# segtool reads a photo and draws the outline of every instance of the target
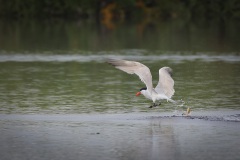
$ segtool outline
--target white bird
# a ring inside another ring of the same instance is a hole
[[[152,100],[153,101],[153,105],[148,108],[156,107],[156,101],[160,101],[164,99],[171,102],[176,102],[170,98],[174,95],[175,90],[174,89],[174,81],[171,76],[172,74],[172,69],[169,67],[162,67],[159,71],[159,81],[156,87],[154,89],[153,87],[152,80],[152,76],[149,68],[143,64],[138,62],[132,61],[123,60],[115,59],[108,59],[107,62],[108,63],[112,65],[116,68],[121,70],[129,74],[134,74],[138,75],[142,82],[144,82],[146,86],[145,88],[141,88],[139,92],[136,93],[136,96],[143,95],[148,99]]]

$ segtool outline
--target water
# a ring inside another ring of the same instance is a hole
[[[1,144],[0,153],[2,159],[51,159],[55,160],[60,159],[110,159],[150,159],[154,160],[161,159],[178,159],[182,160],[187,159],[211,159],[236,160],[240,157],[239,143],[239,122],[211,121],[195,119],[187,119],[184,117],[164,117],[172,113],[164,113],[147,114],[149,113],[131,114],[99,114],[91,115],[87,114],[75,115],[70,114],[66,115],[0,115],[1,134],[0,139]],[[206,114],[216,114],[208,112]]]
[[[184,55],[175,53],[159,55],[157,51],[150,55],[150,51],[120,50],[121,55],[116,51],[113,53],[104,52],[87,55],[85,54],[71,54],[63,55],[55,54],[51,55],[31,54],[1,54],[0,72],[1,82],[0,86],[1,92],[0,100],[1,102],[1,113],[50,113],[54,114],[61,113],[115,113],[138,112],[150,112],[147,108],[152,102],[142,97],[135,97],[135,93],[144,86],[137,76],[124,73],[114,68],[106,63],[105,59],[110,57],[140,61],[150,67],[153,77],[155,86],[158,79],[158,68],[165,66],[170,66],[174,72],[175,88],[176,92],[173,99],[178,100],[182,100],[185,102],[184,106],[176,109],[185,110],[188,106],[194,110],[229,109],[240,109],[239,104],[240,77],[238,73],[240,69],[240,56],[236,55],[214,55],[208,54]],[[164,102],[162,106],[150,111],[159,112],[174,110],[178,106],[170,103]]]
[[[0,125],[0,156],[4,159],[126,159],[227,159],[235,160],[239,157],[239,143],[240,101],[239,97],[240,89],[240,70],[239,39],[237,26],[232,23],[228,23],[221,27],[215,24],[206,24],[199,27],[195,24],[184,22],[170,22],[154,25],[154,29],[148,27],[139,31],[134,24],[120,24],[114,29],[109,29],[105,26],[99,26],[92,22],[64,22],[60,21],[52,22],[24,22],[1,22],[0,29]],[[143,97],[136,97],[135,93],[144,86],[137,76],[127,74],[114,68],[105,62],[105,58],[115,58],[139,61],[150,67],[155,85],[157,84],[159,67],[170,66],[174,72],[173,77],[175,81],[175,94],[172,99],[179,101],[184,101],[184,104],[174,104],[164,101],[161,106],[149,110],[151,102]],[[189,107],[191,108],[191,116],[182,118],[182,113]]]

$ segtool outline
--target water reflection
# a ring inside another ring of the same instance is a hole
[[[46,157],[46,159],[77,159],[80,157],[84,159],[160,159],[177,159],[181,160],[188,159],[225,159],[234,160],[239,157],[239,143],[238,136],[239,131],[238,122],[226,122],[222,121],[218,122],[210,121],[186,119],[183,117],[165,117],[158,113],[158,118],[156,115],[144,113],[145,114],[105,114],[101,115],[97,114],[85,115],[87,114],[75,115],[1,115],[0,125],[2,126],[0,140],[3,147],[0,148],[2,155],[6,160],[16,156],[21,159],[36,157]],[[15,151],[9,154],[13,149]]]
[[[64,21],[60,20],[46,21],[31,21],[27,20],[17,21],[0,21],[0,38],[1,50],[14,51],[37,51],[62,50],[66,51],[73,50],[99,51],[106,50],[114,50],[134,48],[167,51],[206,51],[229,52],[235,52],[240,50],[239,45],[240,40],[238,35],[239,31],[239,23],[234,21],[218,22],[189,22],[188,20],[176,19],[171,21],[152,21],[120,23],[114,24],[114,22],[102,22],[102,25],[90,20],[82,21]]]

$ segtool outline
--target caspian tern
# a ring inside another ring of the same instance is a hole
[[[138,75],[141,81],[145,83],[146,87],[140,89],[140,91],[136,93],[136,96],[143,95],[148,99],[152,100],[153,102],[153,106],[148,107],[150,108],[155,107],[157,106],[156,102],[159,101],[159,102],[164,99],[171,102],[176,102],[170,98],[174,95],[175,90],[174,89],[174,81],[171,76],[172,74],[172,69],[169,67],[162,67],[159,71],[159,81],[156,87],[154,89],[153,87],[152,80],[152,76],[149,68],[143,64],[135,61],[131,61],[115,59],[108,59],[107,62],[116,68],[125,72],[129,74],[134,74]]]

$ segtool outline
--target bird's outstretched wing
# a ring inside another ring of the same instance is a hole
[[[175,90],[174,89],[174,79],[173,81],[171,74],[172,76],[172,69],[169,67],[161,67],[163,68],[159,69],[159,81],[155,89],[157,93],[161,94],[165,94],[168,98],[171,98],[174,94]]]
[[[144,82],[147,88],[150,92],[151,93],[153,89],[152,82],[152,76],[149,68],[143,64],[139,63],[140,62],[130,61],[115,59],[107,59],[107,63],[108,63],[112,65],[116,68],[121,70],[129,74],[134,74],[138,75],[142,82]]]

